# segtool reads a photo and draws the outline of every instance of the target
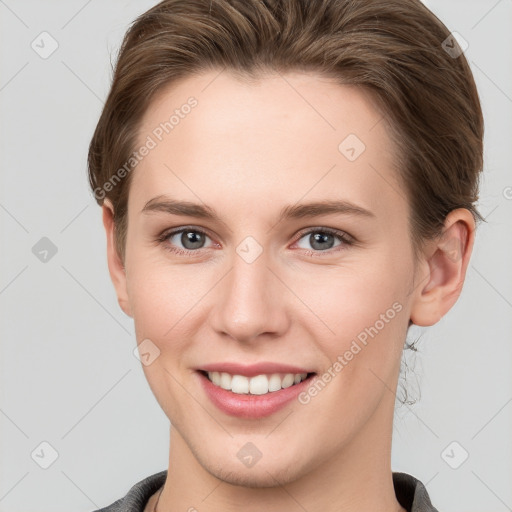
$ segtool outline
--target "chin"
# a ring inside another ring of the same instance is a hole
[[[196,454],[197,460],[206,471],[216,478],[222,481],[235,486],[241,486],[249,488],[265,488],[278,487],[292,482],[300,477],[301,472],[297,463],[297,459],[288,461],[280,460],[265,461],[263,457],[253,466],[248,468],[236,459],[236,462],[229,461],[224,461],[222,457],[216,457],[214,463],[210,460],[204,460]]]
[[[216,467],[211,469],[205,468],[211,474],[220,480],[232,485],[250,488],[270,488],[285,485],[295,479],[294,475],[290,474],[289,470],[282,468],[265,469],[262,465],[259,469],[254,468],[246,469],[234,468],[231,470],[226,468]]]

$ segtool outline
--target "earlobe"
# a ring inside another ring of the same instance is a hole
[[[107,259],[109,272],[117,295],[119,305],[126,315],[132,317],[132,313],[129,301],[127,290],[126,273],[124,265],[116,247],[114,232],[114,209],[112,203],[107,199],[105,199],[102,208],[102,219],[106,234],[107,246]]]
[[[411,311],[411,321],[418,326],[430,326],[436,324],[454,305],[461,293],[474,242],[475,224],[473,216],[469,210],[461,208],[452,211],[446,218],[443,235],[429,245],[428,253],[420,265],[415,279],[416,285]]]

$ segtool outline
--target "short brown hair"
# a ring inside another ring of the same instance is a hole
[[[155,94],[175,81],[199,71],[226,68],[240,76],[257,77],[265,71],[310,71],[339,79],[339,83],[360,86],[370,93],[390,121],[399,153],[399,174],[410,205],[410,234],[416,257],[424,241],[440,236],[447,213],[457,208],[467,208],[477,221],[484,220],[474,205],[478,198],[479,177],[483,164],[483,118],[476,86],[465,55],[447,51],[447,46],[459,48],[446,26],[418,0],[164,0],[137,18],[127,32],[121,46],[110,91],[90,144],[88,158],[89,182],[99,205],[106,196],[114,206],[115,235],[118,252],[124,262],[127,224],[127,202],[132,173],[127,171],[115,186],[104,187],[129,160],[135,146],[141,119]]]

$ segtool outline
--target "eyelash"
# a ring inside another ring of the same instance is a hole
[[[331,228],[317,227],[315,228],[310,228],[299,233],[298,237],[295,243],[302,239],[306,235],[314,233],[330,234],[336,236],[342,243],[342,244],[334,248],[323,251],[308,250],[303,249],[307,255],[315,257],[322,257],[322,254],[332,255],[333,253],[345,250],[346,246],[354,245],[355,241],[351,236],[344,232]],[[201,229],[193,227],[183,227],[179,229],[170,231],[165,231],[158,236],[156,241],[164,246],[165,249],[172,253],[191,257],[202,249],[190,250],[178,248],[174,248],[169,245],[168,239],[173,235],[184,232],[195,232],[200,233],[210,238],[207,232]]]

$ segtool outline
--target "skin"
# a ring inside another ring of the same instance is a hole
[[[390,464],[393,416],[401,356],[409,320],[420,326],[434,325],[453,306],[461,292],[474,241],[475,223],[468,209],[453,210],[445,221],[445,236],[426,245],[420,261],[414,262],[409,234],[409,206],[393,165],[396,151],[388,136],[389,126],[365,92],[310,73],[272,74],[251,82],[240,81],[228,72],[216,70],[191,76],[167,88],[149,105],[138,134],[141,142],[192,95],[199,103],[135,168],[129,196],[125,266],[114,248],[112,206],[108,199],[103,206],[109,269],[121,309],[134,320],[137,343],[150,338],[161,354],[143,370],[156,399],[171,422],[168,476],[156,510],[235,511],[243,504],[245,511],[403,511],[394,494]],[[207,363],[273,361],[294,364],[323,374],[365,328],[371,326],[397,302],[402,308],[307,405],[296,401],[269,417],[256,420],[234,418],[218,410],[205,395],[193,369]],[[276,221],[283,206],[325,199],[346,199],[373,212],[374,218],[342,214]],[[212,207],[221,221],[159,213],[140,213],[146,202],[162,194]],[[208,232],[201,249],[189,249],[191,256],[170,253],[168,247],[186,248],[180,233],[167,239],[167,245],[155,241],[163,231],[184,226],[203,229]],[[316,247],[306,228],[338,228],[356,240],[349,246],[335,237]],[[351,132],[364,142],[366,150],[352,163],[337,148]],[[248,264],[235,250],[247,236],[252,236],[262,248],[260,257]],[[263,455],[250,469],[241,463],[236,453],[251,441]],[[153,510],[156,493],[145,508]]]

